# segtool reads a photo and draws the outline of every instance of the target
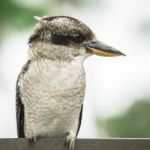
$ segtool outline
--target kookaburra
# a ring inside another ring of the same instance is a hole
[[[84,96],[85,92],[85,73],[83,63],[86,58],[94,54],[102,56],[115,56],[124,55],[123,53],[97,40],[94,33],[92,32],[90,28],[79,20],[68,16],[58,16],[50,17],[44,16],[46,17],[35,17],[38,21],[31,36],[30,37],[28,42],[29,46],[27,63],[24,65],[18,78],[16,88],[17,122],[18,138],[25,138],[36,139],[37,137],[66,138],[70,150],[74,149],[75,138],[76,138],[80,127],[82,114]]]

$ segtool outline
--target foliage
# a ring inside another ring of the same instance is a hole
[[[43,0],[40,5],[30,5],[30,3],[27,5],[26,6],[24,2],[20,2],[19,0],[1,0],[0,3],[0,19],[1,21],[0,26],[1,31],[5,29],[24,29],[28,27],[34,23],[35,22],[33,18],[33,16],[38,16],[49,15],[53,14],[53,12],[57,14],[58,12],[62,12],[60,10],[62,6],[62,4],[68,4],[73,6],[73,5],[77,7],[81,5],[83,6],[83,2],[85,2],[85,0],[54,0],[56,1],[50,0]],[[39,2],[35,3],[37,4]]]
[[[118,137],[141,138],[141,137],[145,138],[150,137],[150,101],[146,100],[142,100],[135,102],[125,113],[105,120],[106,121],[101,122],[101,123],[108,134],[112,137]],[[100,123],[99,121],[98,124]]]
[[[9,27],[18,29],[22,28],[26,28],[27,27],[33,23],[33,19],[30,19],[35,15],[41,15],[43,14],[43,10],[42,12],[39,8],[33,7],[26,7],[18,3],[13,0],[1,0],[0,3],[0,18],[1,22],[0,27],[1,25],[1,30]]]

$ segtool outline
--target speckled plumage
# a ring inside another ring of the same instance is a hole
[[[85,74],[83,64],[84,60],[91,55],[87,53],[85,48],[83,47],[82,42],[90,40],[96,38],[92,32],[88,27],[78,20],[70,17],[62,16],[60,17],[44,17],[37,23],[32,35],[31,35],[29,39],[28,62],[23,68],[18,78],[17,83],[16,93],[17,109],[17,116],[18,136],[21,137],[31,138],[35,139],[37,137],[67,137],[67,140],[70,141],[72,149],[74,146],[74,139],[77,135],[80,125],[85,89]],[[63,37],[67,39],[61,39]],[[56,37],[60,37],[60,40],[58,38]]]
[[[18,137],[22,137],[34,139],[38,137],[66,137],[68,144],[70,150],[74,150],[75,139],[79,130],[81,121],[82,111],[85,89],[85,74],[83,64],[84,60],[89,56],[93,54],[104,56],[115,56],[124,55],[123,53],[103,43],[96,40],[95,36],[91,30],[84,24],[80,21],[74,18],[65,16],[57,16],[53,17],[34,17],[40,21],[36,25],[33,32],[30,37],[29,40],[28,60],[26,64],[23,68],[17,80],[16,93],[17,115],[17,121]]]
[[[25,112],[25,116],[24,127],[25,137],[29,138],[41,136],[44,137],[64,137],[71,131],[76,134],[78,126],[79,117],[84,97],[85,83],[85,76],[83,67],[82,62],[83,62],[83,58],[79,56],[75,60],[70,63],[66,62],[61,63],[49,60],[50,59],[44,59],[38,60],[31,62],[30,66],[27,72],[22,76],[18,82],[18,86],[20,87],[21,99],[24,106]]]

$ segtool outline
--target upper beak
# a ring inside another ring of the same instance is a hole
[[[89,41],[85,43],[83,43],[83,46],[87,49],[89,53],[92,53],[98,55],[107,57],[118,56],[122,55],[125,56],[125,54],[124,54],[120,51],[110,46],[106,45],[106,44],[96,40],[92,40],[94,41]]]

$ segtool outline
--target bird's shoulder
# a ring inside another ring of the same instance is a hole
[[[19,84],[20,80],[28,70],[29,67],[31,63],[31,60],[28,60],[24,66],[23,66],[19,75],[18,76],[16,84],[16,101],[18,101],[20,96],[20,88]]]
[[[24,108],[21,100],[21,96],[19,84],[19,81],[24,75],[28,70],[30,63],[31,65],[31,60],[28,60],[27,62],[23,67],[20,74],[19,74],[16,85],[16,111],[17,125],[18,137],[24,137]]]

